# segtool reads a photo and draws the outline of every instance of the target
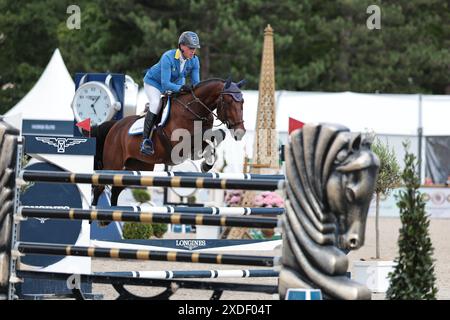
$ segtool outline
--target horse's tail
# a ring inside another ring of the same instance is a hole
[[[102,125],[92,127],[91,130],[91,137],[97,138],[96,139],[96,154],[94,160],[94,170],[99,170],[103,169],[103,153],[104,145],[107,135],[112,127],[116,122],[116,120],[111,120],[113,121],[108,121],[101,124]]]

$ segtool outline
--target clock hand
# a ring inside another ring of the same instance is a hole
[[[93,105],[99,100],[100,96],[99,95],[93,103]]]
[[[97,115],[96,111],[94,106],[97,101],[99,100],[100,96],[100,94],[91,105],[91,107],[94,111],[95,115]]]
[[[96,115],[97,115],[94,105],[95,104],[91,104],[91,108],[92,108],[95,114]]]

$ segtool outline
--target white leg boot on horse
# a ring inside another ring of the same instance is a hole
[[[225,138],[226,134],[223,129],[219,129],[212,132],[212,135],[210,139],[206,139],[203,141],[207,144],[203,151],[199,153],[199,157],[204,159],[201,164],[201,172],[207,172],[211,170],[217,160],[217,156],[216,151],[218,146]]]
[[[207,146],[204,150],[201,156],[204,159],[201,164],[201,171],[203,172],[207,172],[211,170],[215,163],[217,159],[216,154],[216,148],[213,142],[206,140]]]

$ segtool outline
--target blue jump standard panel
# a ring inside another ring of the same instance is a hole
[[[58,243],[75,244],[81,232],[81,221],[30,218],[26,221],[21,222],[19,237],[20,241],[31,242]],[[44,183],[36,182],[25,190],[22,194],[20,199],[23,206],[52,207],[69,207],[76,208],[82,207],[82,202],[80,193],[76,185],[71,185]],[[56,280],[30,279],[25,278],[23,283],[16,286],[19,297],[26,299],[34,299],[38,298],[42,295],[58,295],[71,294],[71,290],[67,288],[66,281]],[[62,260],[65,256],[37,255],[27,255],[21,258],[21,262],[34,267],[46,267],[56,263]],[[62,170],[54,165],[42,162],[31,165],[27,168],[37,170],[60,171]],[[91,284],[83,283],[81,285],[83,292],[91,292]]]

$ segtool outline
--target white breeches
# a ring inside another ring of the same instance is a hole
[[[144,90],[146,94],[149,101],[149,110],[154,114],[158,114],[160,110],[160,102],[161,92],[156,88],[146,83],[144,83]]]

